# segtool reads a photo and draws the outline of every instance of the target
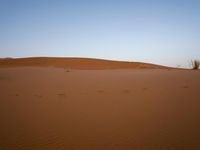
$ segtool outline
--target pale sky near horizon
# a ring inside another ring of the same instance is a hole
[[[200,0],[0,0],[0,57],[33,57],[38,56],[71,57],[86,57],[108,59],[146,62],[172,66],[188,66],[189,61],[193,59],[200,59]]]

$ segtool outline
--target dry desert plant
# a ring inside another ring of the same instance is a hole
[[[192,69],[196,70],[199,69],[200,65],[200,61],[196,60],[193,60],[191,61]]]

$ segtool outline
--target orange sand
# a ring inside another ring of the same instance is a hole
[[[29,66],[40,67],[57,67],[61,68],[78,69],[85,70],[85,69],[89,70],[102,69],[137,69],[135,68],[142,69],[152,69],[165,68],[169,68],[163,66],[151,64],[135,62],[115,61],[98,59],[84,58],[58,58],[54,57],[50,58],[46,57],[34,57],[32,58],[20,58],[14,59],[10,58],[4,59],[0,59],[0,67],[22,67],[26,66],[31,67]]]
[[[76,63],[75,69],[70,65],[71,69],[67,70],[63,68],[43,67],[29,67],[25,64],[19,65],[24,67],[14,66],[0,68],[0,150],[89,150],[196,150],[200,149],[200,71],[183,70],[156,69],[127,69],[121,68],[109,70],[85,70]],[[83,70],[76,70],[80,67]]]

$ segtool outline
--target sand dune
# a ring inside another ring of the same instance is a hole
[[[101,64],[108,64],[114,68],[119,62],[103,62],[99,61],[99,65],[90,63],[97,60],[87,60],[83,59],[83,64],[81,63],[82,59],[75,60],[67,59],[54,63],[52,59],[48,59],[44,61],[38,58],[32,59],[6,60],[1,60],[1,65],[5,67],[0,68],[0,149],[5,150],[107,150],[196,150],[200,149],[200,81],[200,71],[168,69],[129,69],[83,70],[85,68],[93,69],[97,66],[102,69],[108,67]],[[82,70],[71,69],[67,72],[65,68],[45,67],[44,66],[54,66],[64,67],[65,63],[72,67],[80,67]],[[125,63],[120,65],[125,67],[130,65]],[[51,61],[51,65],[46,64],[47,60]],[[34,67],[42,64],[43,67]],[[5,62],[12,62],[6,65]],[[131,63],[130,66],[136,65]],[[66,63],[68,61],[72,63]]]
[[[143,63],[135,62],[115,61],[98,59],[82,58],[62,58],[50,57],[52,58],[44,57],[34,57],[32,58],[20,58],[16,59],[10,58],[4,59],[0,59],[0,67],[14,67],[27,66],[46,67],[50,67],[48,66],[55,67],[65,68],[76,69],[131,69],[135,68],[140,69],[153,69],[168,68],[163,66],[158,65]]]

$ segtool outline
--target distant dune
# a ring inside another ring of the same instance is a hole
[[[152,64],[136,62],[116,61],[99,59],[83,58],[68,58],[48,57],[33,57],[31,58],[1,58],[0,61],[0,67],[24,67],[28,66],[43,67],[56,67],[60,68],[79,69],[86,69],[90,70],[99,69],[162,69],[166,68],[164,69],[170,68],[164,66]]]

